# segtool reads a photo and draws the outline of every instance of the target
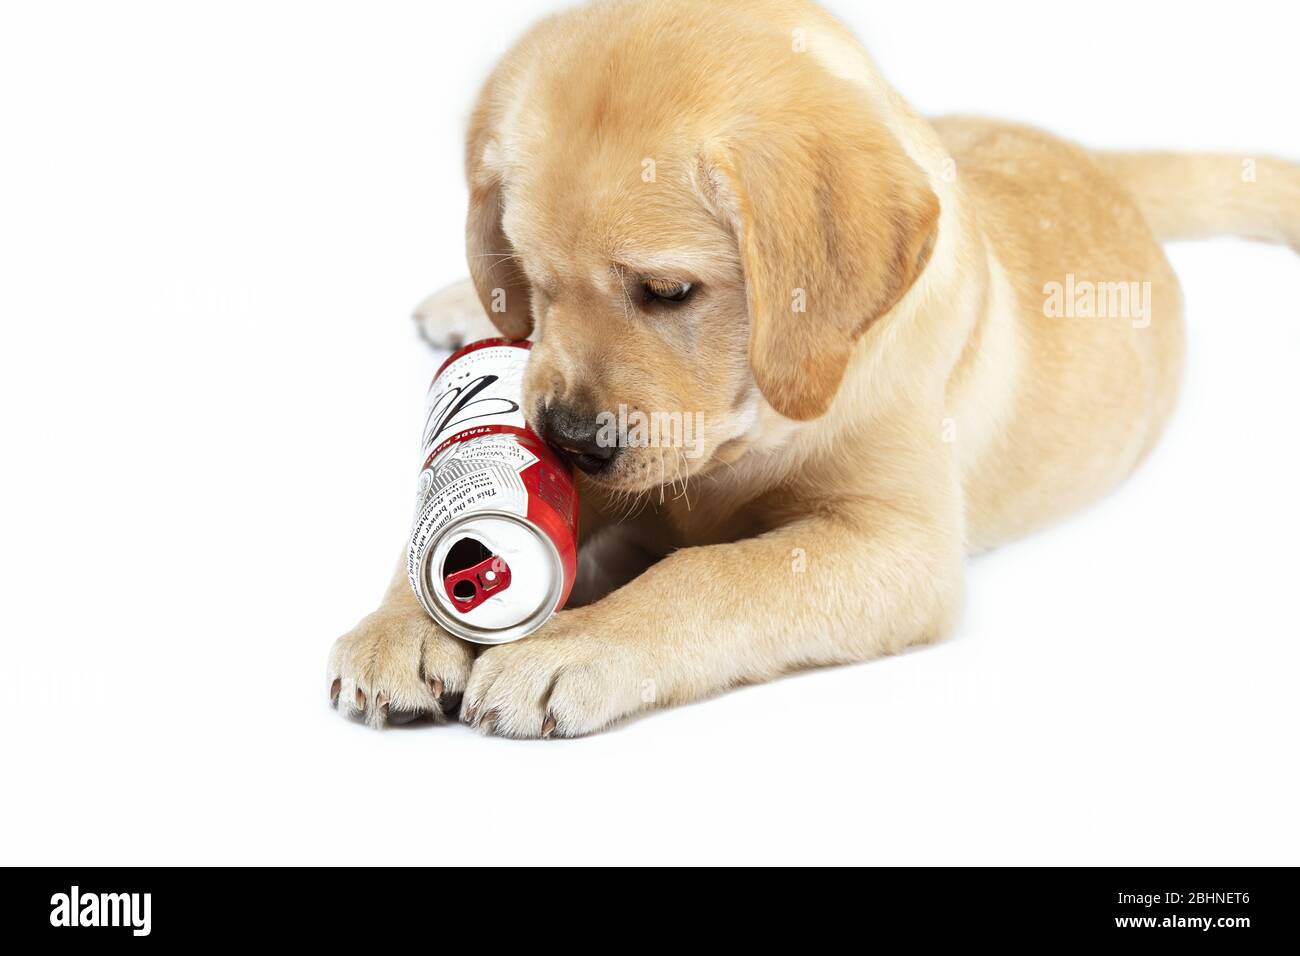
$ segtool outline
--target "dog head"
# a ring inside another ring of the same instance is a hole
[[[654,5],[597,7],[547,22],[510,54],[489,80],[473,116],[467,154],[470,200],[467,233],[470,268],[484,306],[505,336],[536,337],[526,382],[525,407],[533,426],[603,485],[631,492],[661,485],[735,459],[756,440],[768,407],[788,419],[813,420],[830,409],[859,337],[900,300],[924,266],[937,230],[938,200],[861,90],[791,47],[789,34],[700,3],[679,18],[659,18]]]

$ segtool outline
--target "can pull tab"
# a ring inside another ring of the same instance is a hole
[[[511,570],[500,556],[492,556],[470,567],[445,576],[444,583],[446,593],[458,611],[466,612],[476,607],[495,594],[505,590],[511,584]]]

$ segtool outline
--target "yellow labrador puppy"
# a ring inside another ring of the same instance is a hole
[[[1180,289],[1159,244],[1164,239],[1228,232],[1300,245],[1300,169],[1262,159],[1245,175],[1237,157],[1097,154],[1026,128],[982,119],[923,120],[883,81],[859,43],[829,14],[802,0],[600,2],[544,21],[523,38],[491,75],[474,114],[468,140],[468,251],[475,295],[503,335],[535,338],[524,395],[531,424],[570,455],[582,474],[582,561],[575,603],[526,640],[480,652],[440,631],[419,608],[400,569],[380,608],[333,646],[330,689],[340,711],[375,723],[453,712],[487,732],[519,737],[588,734],[637,711],[688,701],[804,667],[865,660],[942,638],[959,615],[965,557],[1049,523],[1116,486],[1152,448],[1177,398],[1183,350]],[[599,440],[598,415],[620,409],[699,424],[666,440]],[[455,288],[426,308],[434,340],[477,335]]]

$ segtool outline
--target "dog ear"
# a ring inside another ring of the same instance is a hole
[[[475,116],[468,140],[466,165],[469,193],[466,240],[469,270],[479,298],[490,319],[503,335],[512,339],[525,339],[532,332],[532,321],[529,285],[502,226],[503,203],[501,174],[492,159],[496,148],[485,128],[484,117]]]
[[[828,410],[845,372],[854,345],[869,326],[898,302],[923,270],[937,233],[939,204],[925,176],[888,131],[855,98],[845,96],[825,110],[782,111],[779,121],[759,123],[704,152],[697,179],[706,198],[736,236],[745,278],[750,328],[750,362],[758,387],[771,406],[790,419],[809,420]]]

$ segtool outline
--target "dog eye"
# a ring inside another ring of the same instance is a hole
[[[674,282],[664,280],[650,279],[642,283],[647,302],[655,302],[680,303],[686,300],[693,288],[691,283]]]

